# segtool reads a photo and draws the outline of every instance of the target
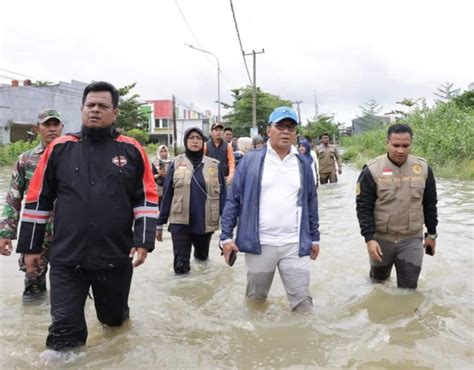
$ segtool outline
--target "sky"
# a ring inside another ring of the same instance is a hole
[[[256,57],[256,83],[262,90],[292,101],[300,101],[302,122],[315,116],[315,94],[320,114],[333,114],[336,121],[347,124],[362,113],[359,106],[374,98],[383,107],[382,114],[397,108],[396,102],[406,98],[426,98],[430,104],[437,87],[449,81],[464,91],[474,80],[474,44],[473,40],[474,2],[469,0],[383,0],[291,0],[232,0],[244,52],[266,51]],[[250,84],[242,56],[229,0],[215,0],[97,1],[18,0],[2,2],[0,29],[0,82],[6,83],[12,78],[57,81],[78,81],[106,80],[119,87],[137,82],[135,90],[142,99],[168,99],[174,94],[178,100],[199,109],[208,109],[217,115],[217,66],[214,57],[185,46],[190,44],[215,54],[220,62],[221,74],[221,101],[232,104],[231,89],[242,87]],[[253,72],[253,57],[246,57],[251,77]]]

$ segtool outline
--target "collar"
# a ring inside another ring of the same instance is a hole
[[[272,148],[271,144],[271,140],[268,140],[267,145],[267,154],[269,154],[278,157],[280,160],[280,158],[277,152]],[[293,155],[297,155],[298,153],[297,149],[292,145],[291,144],[290,151],[283,159],[284,160],[289,157]]]
[[[33,154],[42,154],[46,148],[41,141],[40,142],[33,150]]]
[[[98,141],[102,140],[113,139],[119,135],[116,129],[115,128],[115,124],[106,127],[100,128],[90,128],[86,127],[83,125],[81,129],[81,131],[83,138],[87,138],[93,141]]]

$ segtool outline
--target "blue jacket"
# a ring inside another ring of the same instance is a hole
[[[267,151],[267,145],[262,148],[252,150],[241,159],[232,183],[231,188],[228,192],[225,206],[221,219],[221,240],[232,239],[235,226],[237,225],[237,235],[235,241],[241,252],[260,254],[261,250],[259,235],[259,206],[263,165]],[[300,231],[299,256],[310,255],[313,242],[319,242],[320,237],[319,228],[318,209],[316,188],[312,171],[310,165],[301,155],[297,154],[300,171],[301,186],[298,196],[298,202],[297,206],[302,208]],[[275,207],[278,207],[278,199],[275,199]]]

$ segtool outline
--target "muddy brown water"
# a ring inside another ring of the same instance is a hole
[[[338,184],[320,187],[319,196],[322,240],[320,257],[311,266],[311,291],[314,298],[314,311],[306,314],[291,314],[281,282],[277,273],[267,302],[259,305],[244,299],[246,276],[243,254],[239,256],[233,268],[226,266],[218,251],[216,233],[212,242],[210,259],[206,264],[193,261],[190,276],[178,277],[173,274],[171,241],[168,232],[144,264],[135,270],[130,297],[131,319],[121,328],[113,329],[102,326],[96,319],[92,301],[88,300],[85,307],[90,337],[85,347],[56,356],[44,352],[45,338],[50,320],[48,299],[36,304],[23,305],[21,301],[23,274],[17,270],[17,256],[0,257],[0,343],[1,347],[0,368],[40,368],[44,367],[81,368],[331,368],[345,367],[357,369],[376,368],[396,369],[447,368],[472,368],[474,358],[473,323],[473,284],[474,182],[438,180],[439,208],[439,236],[436,257],[425,256],[418,290],[409,292],[397,289],[393,272],[391,282],[385,285],[373,285],[368,278],[368,258],[363,240],[359,233],[355,212],[354,190],[358,172],[354,167],[346,166]],[[3,204],[10,168],[0,168],[0,203]]]

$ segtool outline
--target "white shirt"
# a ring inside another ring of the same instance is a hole
[[[298,243],[301,213],[301,207],[297,207],[298,193],[301,185],[300,180],[300,174],[298,160],[296,156],[297,150],[292,146],[289,154],[282,160],[273,149],[269,140],[267,144],[267,151],[264,162],[263,168],[259,209],[259,231],[260,243],[278,246],[284,245],[290,243]]]

